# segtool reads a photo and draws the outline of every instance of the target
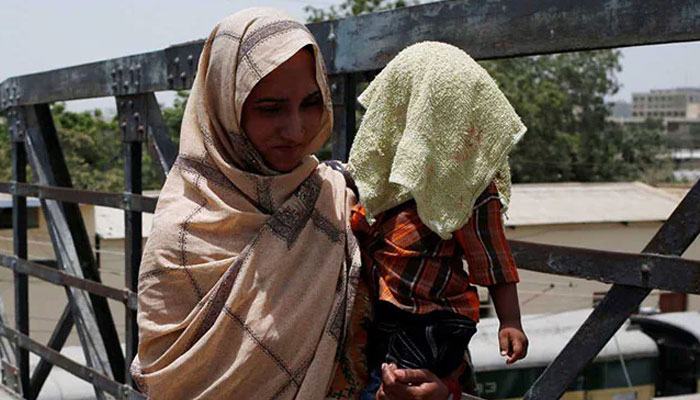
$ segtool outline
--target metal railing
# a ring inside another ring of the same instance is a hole
[[[108,393],[119,398],[142,398],[131,380],[127,367],[135,355],[138,341],[135,316],[137,279],[142,247],[141,212],[154,212],[155,200],[141,195],[141,154],[144,141],[166,175],[172,166],[178,151],[169,138],[154,91],[190,89],[203,44],[201,40],[156,51],[8,79],[0,84],[0,109],[8,119],[12,143],[12,182],[0,183],[0,191],[13,195],[13,229],[14,255],[0,255],[0,265],[14,271],[15,321],[13,329],[0,311],[0,350],[3,360],[3,378],[27,399],[36,398],[53,364],[92,384],[99,399]],[[356,85],[369,79],[405,46],[424,40],[440,40],[464,49],[477,59],[484,59],[662,43],[700,40],[700,0],[592,0],[581,2],[562,0],[503,0],[481,1],[451,0],[309,25],[323,52],[332,84],[335,124],[333,139],[333,157],[345,160],[355,129]],[[700,294],[700,262],[679,258],[700,232],[700,182],[694,186],[641,254],[619,253],[510,241],[519,268],[613,283],[612,288],[560,354],[533,385],[525,399],[557,399],[582,370],[590,362],[653,288]],[[125,161],[124,193],[107,193],[73,189],[49,107],[49,102],[108,96],[116,97]],[[114,288],[103,285],[77,203],[95,204],[125,210],[125,288]],[[68,304],[46,346],[28,337],[28,275],[65,287]],[[27,261],[27,195],[40,198],[57,258],[58,269]],[[88,365],[79,365],[59,353],[73,326],[77,328]],[[125,354],[122,350],[106,299],[122,301],[127,311]],[[42,358],[33,375],[29,374],[29,350]],[[26,165],[30,165],[37,184],[26,184]]]

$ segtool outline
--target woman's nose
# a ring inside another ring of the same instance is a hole
[[[289,141],[300,142],[303,140],[303,122],[302,113],[298,112],[292,112],[288,117],[285,125],[283,128],[283,137]]]

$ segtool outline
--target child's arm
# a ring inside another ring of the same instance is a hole
[[[499,339],[501,354],[508,357],[507,364],[511,364],[516,361],[525,357],[527,352],[528,342],[521,325],[516,283],[519,279],[516,266],[506,239],[501,214],[501,205],[497,188],[492,182],[487,189],[479,196],[469,221],[463,228],[456,232],[456,237],[464,251],[469,270],[470,283],[488,287],[500,322]]]
[[[498,317],[500,322],[499,335],[498,333],[501,356],[507,356],[506,364],[511,364],[518,360],[525,358],[527,354],[528,344],[528,340],[521,326],[520,314],[517,291],[515,283],[504,283],[488,287]]]

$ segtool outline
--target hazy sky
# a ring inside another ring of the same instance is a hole
[[[2,22],[0,26],[0,82],[12,76],[160,49],[170,45],[205,37],[220,18],[247,7],[262,5],[282,8],[303,22],[305,18],[304,6],[310,4],[324,8],[341,0],[199,0],[138,0],[102,1],[56,0],[2,0],[0,7]],[[617,76],[624,87],[613,99],[629,100],[632,92],[683,86],[700,86],[700,42],[623,49],[622,72]],[[77,109],[95,106],[113,107],[113,100],[106,99],[101,102],[72,102],[70,106]]]

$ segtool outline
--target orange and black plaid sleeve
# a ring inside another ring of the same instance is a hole
[[[464,252],[468,267],[470,283],[485,286],[489,286],[504,283],[513,283],[519,281],[517,268],[506,239],[501,214],[501,205],[498,191],[492,182],[477,200],[471,216],[467,224],[455,234],[456,237]]]

